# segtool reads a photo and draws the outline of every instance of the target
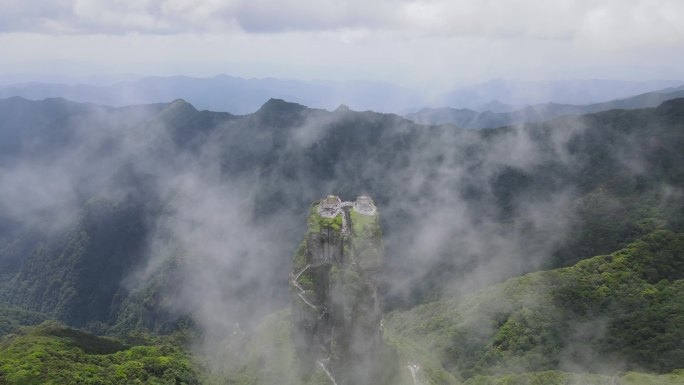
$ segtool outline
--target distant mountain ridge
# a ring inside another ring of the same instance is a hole
[[[79,102],[86,102],[114,106],[168,102],[179,98],[186,100],[201,110],[221,111],[236,114],[246,114],[254,112],[266,101],[271,98],[283,99],[312,107],[333,110],[340,104],[344,104],[355,110],[370,110],[388,113],[403,113],[414,111],[423,106],[443,105],[480,111],[509,112],[523,106],[541,103],[581,104],[601,102],[674,86],[680,86],[683,81],[673,80],[634,81],[600,80],[519,81],[513,80],[495,80],[445,91],[419,90],[382,82],[354,81],[299,80],[270,78],[248,79],[225,75],[201,78],[187,76],[147,77],[111,83],[98,82],[94,80],[78,79],[70,82],[59,78],[53,83],[42,81],[0,84],[0,98],[19,96],[35,100],[47,98],[60,97]]]
[[[681,86],[684,81],[676,80],[630,81],[603,79],[578,79],[533,81],[529,80],[501,79],[496,79],[486,82],[469,86],[460,87],[446,94],[441,101],[443,105],[482,111],[481,106],[494,101],[507,105],[531,105],[549,103],[581,105],[598,103],[662,89]]]
[[[425,108],[415,113],[405,114],[406,118],[422,124],[452,124],[459,127],[472,129],[503,126],[528,122],[540,122],[565,115],[580,115],[615,109],[630,109],[654,107],[668,100],[684,97],[684,86],[680,86],[646,93],[626,98],[599,103],[583,105],[577,105],[550,103],[534,105],[511,111],[512,106],[494,102],[483,107],[491,106],[501,112],[495,112],[487,110],[481,112],[469,109],[460,109],[448,107],[442,108]]]
[[[223,111],[238,114],[254,113],[263,103],[272,98],[283,99],[313,107],[333,109],[342,104],[349,104],[353,109],[364,110],[391,111],[396,107],[407,108],[422,104],[414,91],[387,83],[354,81],[344,82],[320,81],[306,81],[270,78],[256,79],[247,79],[225,75],[206,78],[196,78],[184,76],[158,77],[150,77],[103,86],[87,85],[74,85],[43,83],[25,83],[0,86],[0,97],[19,96],[34,100],[48,98],[60,97],[79,102],[86,102],[114,106],[168,102],[175,99],[185,99],[202,110]]]

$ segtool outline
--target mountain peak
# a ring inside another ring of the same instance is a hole
[[[257,112],[262,113],[267,112],[280,113],[285,112],[300,111],[308,108],[297,103],[289,102],[282,99],[272,98],[265,102]]]
[[[180,116],[197,112],[197,110],[194,106],[183,99],[175,99],[175,100],[167,104],[165,108],[161,112],[162,116],[168,117],[172,117],[173,120]]]
[[[186,105],[192,106],[190,103],[185,100],[181,98],[178,98],[169,103],[169,107],[173,107],[188,106]]]
[[[335,112],[348,112],[352,110],[348,107],[348,106],[344,104],[340,104],[335,110]]]
[[[298,345],[296,352],[301,362],[302,373],[309,377],[317,366],[321,367],[334,385],[338,382],[333,377],[340,379],[342,384],[356,384],[379,383],[378,378],[386,378],[385,369],[395,370],[381,358],[386,349],[383,344],[381,303],[377,279],[384,257],[379,215],[373,200],[367,196],[358,196],[354,202],[343,202],[337,195],[330,195],[313,203],[309,212],[305,246],[295,253],[290,274],[291,296],[291,313],[294,321],[292,332]],[[366,366],[365,373],[345,369]]]

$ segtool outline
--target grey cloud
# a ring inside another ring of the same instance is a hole
[[[321,0],[313,2],[260,0],[219,2],[211,1],[191,2],[182,0],[134,1],[73,0],[46,3],[8,0],[4,6],[0,24],[5,32],[69,33],[84,34],[98,33],[111,34],[141,33],[145,34],[208,33],[220,33],[242,31],[249,33],[275,33],[293,31],[323,32],[362,31],[372,35],[377,31],[385,31],[397,36],[412,37],[430,36],[503,38],[516,37],[539,39],[581,39],[590,43],[598,41],[628,43],[634,39],[641,42],[667,38],[676,42],[684,33],[678,16],[684,15],[684,4],[673,0],[662,0],[655,4],[643,0],[621,1],[614,0],[541,2],[529,0],[508,1],[500,0],[478,1],[415,1],[411,0],[368,2],[354,0],[344,1]]]

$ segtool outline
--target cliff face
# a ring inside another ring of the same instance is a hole
[[[371,198],[360,196],[353,202],[343,202],[336,196],[330,196],[311,205],[306,236],[294,257],[291,276],[293,339],[303,375],[308,377],[317,369],[323,370],[332,382],[338,384],[355,384],[376,383],[383,375],[382,357],[384,348],[382,340],[382,304],[378,292],[377,275],[381,267],[384,253],[378,212]]]

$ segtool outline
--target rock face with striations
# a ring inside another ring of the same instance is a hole
[[[385,348],[382,339],[382,305],[378,293],[377,276],[382,265],[384,251],[378,211],[370,197],[360,196],[353,202],[342,202],[339,197],[332,195],[311,204],[306,237],[296,252],[293,262],[291,278],[293,333],[295,347],[304,377],[309,377],[316,371],[323,371],[332,383],[339,385],[381,383],[385,369],[381,363]]]

